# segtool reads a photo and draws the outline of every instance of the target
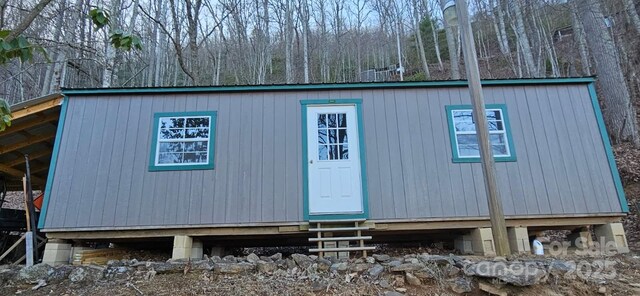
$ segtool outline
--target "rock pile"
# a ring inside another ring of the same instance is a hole
[[[509,261],[503,258],[471,261],[467,258],[451,255],[410,254],[402,257],[393,257],[383,254],[375,254],[370,258],[349,259],[321,258],[312,255],[294,254],[286,258],[279,253],[271,256],[260,256],[253,254],[243,257],[226,256],[222,258],[215,256],[201,260],[170,260],[163,262],[128,260],[111,260],[104,266],[89,265],[81,266],[50,266],[46,264],[38,264],[31,267],[18,268],[10,266],[0,266],[0,284],[5,285],[15,283],[37,285],[33,288],[38,288],[50,283],[59,283],[67,280],[72,285],[83,285],[98,281],[123,280],[134,278],[149,280],[160,274],[200,272],[212,276],[219,275],[228,276],[252,274],[263,277],[292,277],[308,281],[313,291],[320,291],[327,288],[327,279],[343,278],[345,282],[364,281],[376,285],[390,294],[407,292],[407,288],[436,283],[439,287],[458,293],[468,293],[477,288],[479,282],[499,282],[516,286],[530,286],[546,281],[549,276],[562,276],[575,269],[575,264],[555,259],[525,259]]]

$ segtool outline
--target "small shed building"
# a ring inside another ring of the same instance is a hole
[[[486,254],[493,252],[486,194],[466,81],[199,87],[79,89],[65,89],[39,226],[50,239],[44,261],[63,261],[71,241],[96,240],[112,241],[174,239],[173,258],[195,257],[223,242],[252,238],[244,243],[282,243],[302,237],[315,243],[312,251],[369,251],[362,241],[373,238],[399,240],[443,231],[459,236],[455,245],[465,251]],[[528,251],[528,233],[543,229],[571,229],[584,236],[584,226],[596,225],[596,232],[617,243],[619,250],[627,248],[620,222],[628,208],[594,88],[594,78],[567,78],[559,79],[483,80],[483,89],[502,202],[513,250]],[[355,232],[344,239],[326,237],[341,230]]]

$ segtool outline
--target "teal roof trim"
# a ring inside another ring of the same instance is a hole
[[[89,95],[132,94],[136,93],[141,94],[178,93],[204,93],[247,92],[276,91],[297,91],[320,90],[361,89],[409,88],[461,87],[466,87],[469,83],[465,80],[445,80],[441,81],[407,82],[388,82],[354,83],[314,84],[263,85],[226,86],[171,87],[127,88],[103,88],[81,89],[62,89],[63,95]],[[587,83],[591,83],[595,81],[595,77],[580,77],[578,78],[551,78],[529,79],[510,79],[482,80],[482,85],[487,86],[531,85],[574,84]]]

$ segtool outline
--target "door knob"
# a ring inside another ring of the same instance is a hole
[[[308,163],[313,164],[313,160],[309,160],[311,161]]]

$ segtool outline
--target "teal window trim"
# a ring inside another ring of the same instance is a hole
[[[316,99],[312,100],[301,100],[302,138],[302,152],[303,190],[303,217],[305,221],[314,220],[328,220],[351,219],[366,219],[369,217],[368,202],[368,185],[366,173],[366,152],[364,138],[363,118],[362,107],[362,99],[323,99],[319,100]],[[307,126],[307,107],[310,105],[355,105],[356,110],[359,145],[359,150],[361,173],[361,179],[363,206],[363,212],[355,214],[334,214],[310,215],[309,210],[309,206],[308,159]]]
[[[47,178],[44,193],[42,208],[39,218],[38,225],[38,229],[43,229],[45,224],[50,197],[52,189],[54,176],[57,164],[58,157],[63,133],[63,130],[66,119],[68,107],[68,96],[63,96],[61,107],[60,116],[58,122],[50,164]]]
[[[194,111],[190,112],[169,112],[155,113],[153,120],[153,130],[150,154],[149,159],[149,171],[170,171],[193,170],[207,170],[214,169],[215,149],[215,142],[217,115],[217,111]],[[184,117],[187,116],[211,116],[210,124],[208,154],[208,163],[204,164],[188,164],[164,166],[155,164],[158,140],[159,119],[163,117]]]
[[[468,110],[473,109],[471,105],[447,105],[445,108],[447,115],[448,124],[450,139],[452,154],[452,162],[457,163],[480,163],[480,157],[460,157],[458,153],[456,136],[453,118],[452,111],[457,110]],[[502,113],[506,136],[510,154],[509,156],[495,156],[493,161],[500,162],[513,162],[517,161],[517,157],[512,135],[507,108],[506,104],[486,104],[485,109],[500,109]]]
[[[617,167],[612,147],[599,103],[594,82],[588,83],[588,90],[596,119],[609,165],[620,204],[622,212],[627,213],[629,212],[628,202],[625,195],[624,189]]]

